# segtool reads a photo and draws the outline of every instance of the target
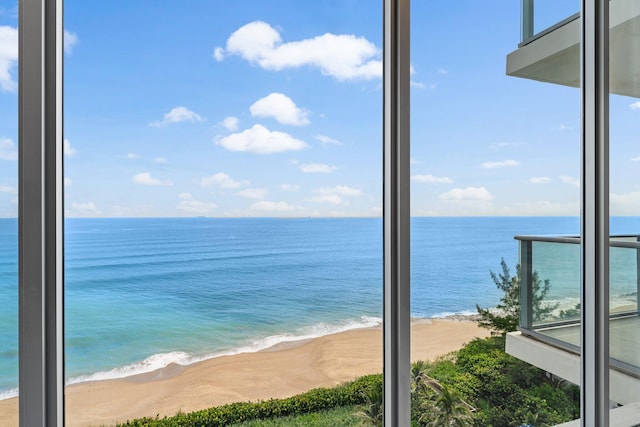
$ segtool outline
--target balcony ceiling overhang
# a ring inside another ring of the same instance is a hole
[[[507,56],[507,75],[579,88],[580,78],[580,18],[570,19],[540,34]],[[610,45],[610,89],[612,93],[640,98],[640,0],[612,0],[610,4]]]

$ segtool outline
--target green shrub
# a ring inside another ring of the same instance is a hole
[[[253,403],[246,402],[240,403],[234,403],[185,414],[179,414],[171,417],[157,418],[144,418],[126,422],[118,425],[124,427],[210,427],[225,426],[246,421],[258,419],[266,419],[284,416],[305,414],[345,406],[351,406],[365,403],[368,390],[382,388],[382,375],[365,376],[351,382],[332,388],[318,388],[305,393],[284,399],[274,399]]]

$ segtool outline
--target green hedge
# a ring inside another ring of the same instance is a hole
[[[234,403],[185,414],[179,414],[171,417],[157,418],[144,418],[126,422],[117,426],[128,427],[216,427],[250,420],[302,414],[343,406],[350,406],[366,403],[366,391],[372,387],[382,388],[382,376],[379,374],[362,377],[354,381],[332,388],[318,388],[305,393],[284,399],[274,399],[253,403]]]

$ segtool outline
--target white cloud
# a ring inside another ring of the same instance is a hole
[[[222,126],[226,129],[230,131],[236,131],[238,128],[239,124],[239,120],[237,117],[233,116],[229,116],[229,117],[224,118],[221,123]]]
[[[447,70],[443,68],[438,68],[437,71],[438,74],[442,75],[446,75],[448,74],[448,70]]]
[[[154,163],[160,164],[164,164],[169,163],[168,159],[167,159],[163,157],[155,157],[153,160]]]
[[[482,169],[483,168],[492,168],[505,167],[509,167],[518,166],[519,162],[515,160],[504,160],[506,161],[490,162],[485,162],[481,164]]]
[[[341,141],[337,140],[325,135],[319,134],[317,134],[313,137],[324,144],[335,145],[343,145]]]
[[[236,55],[267,70],[279,71],[288,68],[297,68],[305,66],[317,67],[323,75],[327,75],[342,81],[348,80],[380,78],[382,74],[381,50],[363,37],[357,37],[353,35],[337,35],[329,33],[308,39],[283,43],[279,32],[268,24],[261,21],[255,21],[241,27],[230,36],[226,43],[226,49],[218,48],[214,49],[214,57],[218,60],[222,60],[225,55]]]
[[[640,110],[640,100],[629,105],[630,108],[635,111],[636,110]]]
[[[65,138],[63,141],[63,152],[65,156],[69,157],[73,157],[77,154],[77,150],[72,146],[69,140]]]
[[[309,124],[308,116],[308,112],[297,107],[295,103],[287,96],[281,93],[274,92],[258,100],[250,106],[250,111],[253,117],[262,117],[260,118],[270,117],[276,119],[279,123],[288,125],[301,126]]]
[[[410,160],[410,164],[419,164],[420,162],[420,161],[413,157],[411,157]]]
[[[64,187],[68,187],[72,185],[73,183],[72,179],[65,177],[64,180]]]
[[[71,202],[71,209],[67,213],[68,216],[75,217],[90,217],[99,215],[101,212],[97,207],[94,202],[88,201],[90,202]]]
[[[419,89],[425,89],[426,87],[426,85],[424,83],[412,80],[410,80],[410,86]]]
[[[18,194],[18,189],[19,188],[6,185],[0,184],[0,193],[14,194]]]
[[[559,131],[568,131],[573,130],[573,127],[564,124],[560,124],[557,129]]]
[[[138,158],[138,155],[136,153],[130,152],[125,155],[126,160],[127,159],[132,160]]]
[[[411,176],[411,180],[422,183],[445,184],[453,183],[453,180],[447,177],[437,177],[430,174],[418,174]]]
[[[159,121],[151,122],[149,126],[158,127],[163,127],[172,124],[184,122],[196,123],[206,121],[200,115],[187,108],[183,106],[179,106],[174,108],[163,116],[163,120]]]
[[[18,152],[17,148],[15,144],[11,139],[7,138],[0,138],[0,160],[6,160],[13,161],[18,159]]]
[[[250,181],[236,181],[231,178],[227,173],[220,172],[208,177],[204,177],[200,179],[200,185],[203,187],[211,187],[216,186],[225,189],[237,189],[250,184]]]
[[[78,40],[77,34],[69,31],[65,29],[64,32],[64,52],[69,55],[72,53],[73,47],[77,44]]]
[[[263,201],[259,201],[252,204],[250,208],[251,210],[265,212],[289,212],[303,209],[299,206],[291,205],[285,202]]]
[[[362,195],[362,191],[353,187],[345,186],[338,185],[338,186],[330,188],[321,188],[313,191],[323,194],[336,194],[342,196],[350,196],[348,197],[358,196]]]
[[[218,208],[216,204],[212,202],[205,202],[193,199],[189,193],[181,193],[178,197],[182,199],[176,207],[180,211],[184,212],[188,214],[197,215],[203,215],[211,213],[214,209]]]
[[[543,216],[578,216],[580,211],[580,207],[578,202],[567,202],[557,203],[544,200],[542,201],[527,202],[521,203],[517,203],[512,207],[508,208],[503,212],[499,212],[496,214],[507,215]]]
[[[156,186],[161,185],[165,185],[169,186],[172,185],[172,182],[168,180],[163,181],[152,177],[149,172],[143,172],[139,173],[132,177],[132,181],[138,184]]]
[[[214,58],[219,62],[223,61],[224,59],[224,49],[220,47],[216,47],[213,54]]]
[[[472,200],[485,201],[489,201],[493,200],[493,197],[489,191],[484,187],[469,187],[465,188],[456,188],[449,191],[438,196],[438,198],[442,200],[465,201]]]
[[[252,199],[260,200],[265,198],[268,193],[267,189],[259,189],[247,188],[237,193],[239,196],[247,198]]]
[[[157,215],[157,208],[155,208],[153,204],[145,204],[127,204],[126,206],[120,205],[110,205],[110,210],[109,217],[119,217],[132,218],[134,217],[143,218],[152,216]]]
[[[296,192],[299,191],[299,186],[296,184],[283,184],[279,187],[284,191],[292,192]]]
[[[551,182],[553,180],[549,177],[533,177],[529,179],[529,183],[536,184],[546,184]]]
[[[224,137],[216,139],[215,143],[230,151],[249,152],[260,154],[268,154],[289,151],[295,151],[303,149],[307,147],[306,143],[286,133],[277,131],[270,131],[262,125],[256,124],[252,128]]]
[[[337,169],[335,166],[317,163],[306,163],[304,164],[300,164],[299,167],[300,170],[305,173],[330,173]]]
[[[338,195],[334,194],[323,194],[311,198],[310,201],[320,203],[325,203],[334,204],[338,205],[343,203],[343,198]]]
[[[632,161],[640,161],[640,155],[639,157],[635,157],[630,160]]]
[[[18,62],[18,29],[8,26],[0,26],[0,90],[4,92],[15,92],[17,89],[17,82],[12,79],[11,72]]]
[[[640,211],[640,192],[636,191],[637,192],[621,193],[610,193],[611,215],[630,215],[637,216]]]
[[[336,204],[342,204],[345,197],[356,197],[362,195],[362,191],[352,187],[339,185],[335,187],[324,188],[320,188],[313,191],[319,195],[309,199],[314,202]]]
[[[495,142],[490,144],[488,148],[495,150],[510,147],[515,147],[524,145],[524,143],[520,142],[507,142],[503,141],[501,142]]]
[[[576,187],[580,187],[580,180],[577,178],[576,178],[569,176],[561,176],[559,177],[561,181],[562,182]]]

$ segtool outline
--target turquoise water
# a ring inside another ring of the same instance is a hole
[[[152,370],[174,362],[183,364],[218,355],[258,350],[284,341],[317,336],[351,328],[380,324],[382,313],[382,219],[228,219],[192,218],[188,219],[67,219],[65,233],[66,374],[69,382],[124,376]],[[412,218],[412,314],[417,317],[434,317],[473,312],[476,304],[494,307],[500,296],[489,276],[489,270],[499,271],[501,256],[513,267],[517,261],[518,247],[514,234],[570,234],[579,232],[577,218],[484,217],[480,218]],[[15,394],[17,371],[17,221],[0,218],[0,392],[5,397]],[[616,218],[611,232],[634,232],[640,224],[639,218]],[[550,276],[559,272],[545,271]]]

